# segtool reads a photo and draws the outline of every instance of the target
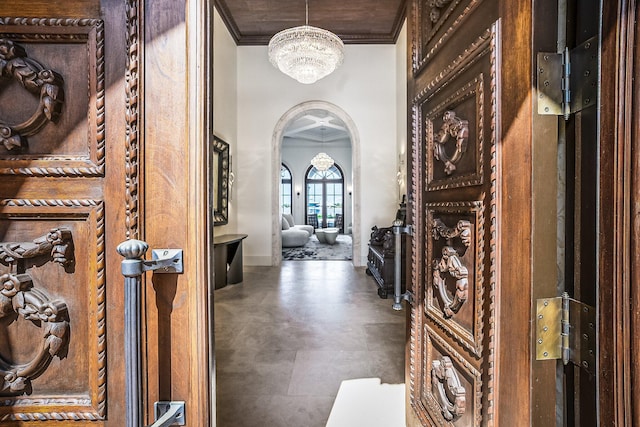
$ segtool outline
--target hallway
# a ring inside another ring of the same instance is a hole
[[[243,284],[229,286],[215,291],[215,325],[217,380],[217,415],[219,427],[282,427],[287,426],[324,427],[342,381],[357,378],[380,378],[383,384],[404,383],[404,363],[405,311],[393,312],[391,299],[384,300],[377,297],[375,281],[365,274],[364,268],[355,268],[349,261],[284,261],[281,267],[245,267]]]

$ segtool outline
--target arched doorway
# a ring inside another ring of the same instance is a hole
[[[283,115],[275,126],[272,141],[272,165],[273,177],[272,206],[277,207],[280,203],[280,194],[282,154],[283,139],[285,132],[290,123],[301,117],[311,110],[323,110],[338,118],[344,123],[350,142],[351,174],[346,177],[350,182],[347,188],[343,188],[343,192],[349,200],[351,217],[349,222],[353,224],[359,224],[361,215],[361,209],[358,197],[360,190],[360,137],[354,122],[346,112],[336,105],[322,101],[308,101],[300,104],[292,108]],[[272,265],[280,265],[282,260],[280,231],[281,227],[281,220],[279,212],[272,212]],[[353,244],[352,249],[354,266],[362,266],[362,239],[359,226],[351,226]],[[294,191],[294,205],[305,205],[302,203],[296,203],[300,189],[296,187]]]

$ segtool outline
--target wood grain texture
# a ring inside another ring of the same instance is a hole
[[[21,403],[1,412],[13,419],[63,419],[78,419],[77,426],[124,425],[124,396],[117,391],[124,389],[122,326],[122,277],[115,247],[124,234],[124,154],[122,140],[125,118],[123,76],[126,46],[124,40],[126,25],[123,6],[119,0],[88,1],[76,0],[51,6],[51,2],[38,1],[28,2],[3,1],[0,5],[1,29],[23,38],[18,42],[27,44],[29,53],[41,58],[65,78],[65,105],[57,122],[41,132],[49,132],[47,141],[41,142],[34,136],[27,151],[15,156],[4,155],[2,160],[3,184],[0,196],[6,202],[1,209],[10,228],[22,222],[31,214],[34,218],[27,222],[38,227],[62,221],[71,222],[77,259],[75,276],[83,283],[68,291],[64,281],[60,281],[54,294],[68,302],[71,322],[70,350],[65,360],[75,365],[54,379],[42,378],[56,398],[39,400],[33,411],[21,406],[40,396],[35,394],[19,399]],[[21,213],[17,223],[11,212]],[[73,389],[82,384],[82,393]]]
[[[640,100],[634,78],[640,68],[640,51],[637,45],[638,29],[636,22],[639,6],[637,1],[621,1],[603,2],[602,37],[602,60],[600,152],[600,204],[599,225],[601,230],[608,230],[599,234],[600,253],[599,258],[599,355],[600,360],[599,383],[599,426],[639,425],[640,415],[637,403],[637,388],[640,383],[639,368],[640,364],[638,331],[640,327],[640,297],[637,291],[639,278],[637,266],[640,258],[638,215],[638,204],[640,199],[638,175],[639,167],[637,152],[639,138],[638,115]]]
[[[400,31],[404,17],[405,0],[354,0],[347,2],[336,0],[324,0],[322,1],[309,1],[309,25],[326,29],[335,33],[346,43],[394,43]],[[239,45],[266,45],[274,34],[284,29],[305,24],[305,2],[301,0],[247,0],[243,1],[227,0],[216,0],[215,5],[232,36]]]
[[[534,99],[532,123],[533,129],[532,153],[533,175],[532,202],[533,213],[532,224],[533,249],[532,258],[532,316],[535,316],[536,299],[557,296],[558,290],[558,237],[555,231],[558,227],[558,153],[561,149],[558,143],[559,128],[557,116],[537,115],[537,103]],[[531,426],[548,426],[556,424],[556,361],[535,361],[535,352],[530,355],[532,362],[532,382],[537,385],[532,389],[532,404],[535,409],[532,413]],[[540,52],[555,52],[557,41],[557,9],[555,1],[534,2],[533,56]],[[538,79],[535,65],[531,70],[533,80]],[[536,334],[531,333],[531,346],[535,348]]]
[[[640,278],[640,271],[637,267],[640,263],[640,212],[638,208],[640,201],[640,159],[637,155],[630,159],[630,170],[626,176],[630,176],[631,185],[630,192],[630,199],[627,209],[627,217],[630,222],[630,237],[629,260],[630,269],[629,283],[625,286],[630,296],[632,305],[628,321],[623,321],[623,328],[629,332],[623,338],[631,337],[631,347],[624,352],[624,358],[625,367],[622,373],[617,375],[617,380],[630,377],[630,381],[625,383],[622,396],[618,400],[616,415],[619,425],[623,425],[622,418],[631,416],[631,420],[623,420],[632,425],[640,425],[640,406],[635,403],[639,400],[640,380],[640,311]],[[639,26],[630,24],[637,21],[640,11],[640,4],[636,1],[628,1],[623,15],[626,19],[625,31],[629,47],[634,46],[632,50],[628,49],[624,56],[629,61],[626,67],[625,92],[631,106],[628,129],[632,152],[637,152],[640,148],[640,93],[637,80],[632,80],[632,76],[637,75],[640,70],[640,47],[637,42],[640,38]],[[627,295],[623,294],[626,300]]]
[[[31,0],[27,2],[19,0],[3,0],[0,6],[0,16],[29,17],[38,17],[50,15],[54,12],[57,16],[69,18],[84,18],[89,17],[94,18],[100,15],[100,0],[77,0],[60,2],[56,2],[55,6],[52,6],[52,2],[48,0]]]
[[[532,142],[531,125],[532,109],[531,90],[534,86],[531,77],[532,62],[531,41],[532,18],[531,2],[517,2],[505,1],[500,3],[500,14],[504,31],[501,49],[503,53],[501,71],[502,93],[500,110],[501,114],[501,165],[503,177],[500,185],[502,218],[499,241],[500,265],[497,270],[500,277],[498,296],[499,311],[498,360],[496,364],[498,378],[495,395],[495,425],[529,425],[531,394],[530,372],[531,366],[529,356],[531,352],[530,333],[531,267],[531,241],[532,219],[531,206]],[[518,404],[513,404],[512,396],[518,396]]]
[[[184,273],[180,275],[166,274],[149,277],[146,285],[147,299],[146,325],[147,329],[148,391],[147,412],[151,414],[153,402],[160,400],[184,400],[186,404],[186,417],[190,425],[210,425],[213,413],[210,397],[212,376],[209,370],[209,344],[212,337],[209,322],[208,260],[213,255],[208,253],[207,162],[205,151],[209,145],[206,124],[206,100],[211,98],[208,72],[208,45],[211,29],[208,25],[206,1],[144,0],[144,41],[144,83],[140,93],[145,113],[141,174],[144,178],[144,237],[151,248],[181,248],[184,252]]]

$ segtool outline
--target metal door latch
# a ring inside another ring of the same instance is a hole
[[[154,404],[155,422],[149,427],[166,427],[176,425],[182,426],[186,425],[185,416],[185,401],[161,401]]]
[[[581,367],[591,374],[595,374],[596,352],[596,311],[593,307],[571,298],[565,293],[562,297],[538,299],[536,314],[536,360],[562,359],[565,365],[569,362]]]
[[[122,274],[126,277],[133,278],[137,277],[148,271],[152,271],[156,273],[183,273],[183,249],[156,249],[152,250],[152,260],[146,260],[142,259],[149,246],[145,242],[134,240],[129,240],[122,243],[118,249],[119,253],[126,258],[122,263]]]
[[[145,265],[149,266],[145,271],[153,270],[156,273],[183,273],[183,249],[154,249],[152,252],[152,261],[145,261]]]

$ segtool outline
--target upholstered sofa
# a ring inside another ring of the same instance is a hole
[[[283,214],[281,220],[281,227],[282,247],[296,247],[303,246],[308,242],[309,238],[314,232],[314,227],[307,225],[296,225],[293,219],[293,216],[288,214]]]
[[[307,231],[309,235],[310,236],[314,234],[314,228],[312,225],[308,225],[296,224],[295,223],[293,216],[290,214],[282,214],[283,218],[287,220],[289,227],[295,229],[299,229]]]

